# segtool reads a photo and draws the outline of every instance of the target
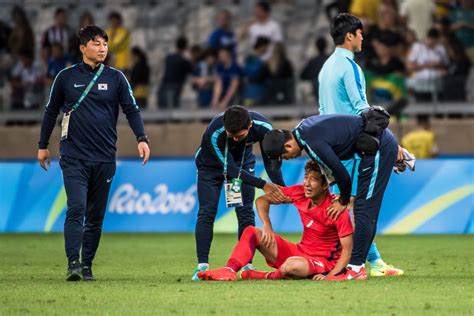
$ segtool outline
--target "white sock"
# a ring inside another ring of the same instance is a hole
[[[360,270],[364,267],[365,267],[365,264],[359,265],[353,265],[349,264],[348,267],[349,268],[353,271],[357,273],[361,271]]]
[[[207,263],[199,263],[198,265],[198,269],[199,269],[203,267],[209,267],[209,264]]]

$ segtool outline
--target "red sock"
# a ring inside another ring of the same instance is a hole
[[[226,267],[232,268],[236,272],[238,271],[245,265],[251,261],[255,253],[255,251],[258,245],[258,234],[254,226],[248,226],[242,234],[240,239],[227,263]]]
[[[278,280],[283,279],[285,278],[282,273],[280,269],[278,269],[274,271],[267,274],[266,279],[273,280]]]

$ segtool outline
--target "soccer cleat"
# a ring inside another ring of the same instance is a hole
[[[403,275],[404,271],[396,268],[391,265],[389,265],[382,260],[381,259],[377,259],[374,264],[371,264],[370,275],[371,276],[375,277],[384,276],[396,276]]]
[[[323,280],[330,281],[334,281],[355,280],[366,280],[367,276],[366,271],[364,267],[362,267],[359,272],[356,272],[350,269],[351,268],[346,268],[344,272],[338,274],[333,276],[328,276]]]
[[[270,272],[261,271],[255,270],[242,270],[240,274],[241,279],[246,280],[258,280],[267,279],[267,277]]]
[[[68,269],[66,277],[66,281],[78,281],[82,279],[81,268],[80,263],[77,261],[73,261],[68,265]]]
[[[87,266],[83,266],[82,269],[82,279],[85,281],[96,281],[96,280],[93,275],[91,268],[92,267]]]
[[[209,268],[209,266],[207,265],[203,265],[199,266],[198,264],[198,267],[194,270],[191,281],[198,281],[200,280],[198,276],[197,275],[199,272],[208,270]]]
[[[235,271],[228,267],[224,267],[222,268],[198,272],[197,275],[201,280],[205,280],[224,281],[235,281],[237,280],[236,273]]]

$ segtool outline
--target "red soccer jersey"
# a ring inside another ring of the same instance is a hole
[[[344,211],[335,221],[327,216],[327,209],[330,205],[332,200],[332,195],[328,192],[325,199],[320,205],[310,209],[311,203],[310,198],[305,197],[303,184],[291,186],[282,188],[283,193],[292,199],[293,205],[297,208],[301,218],[304,229],[301,241],[297,245],[299,250],[312,257],[316,257],[320,256],[324,257],[329,261],[336,261],[339,259],[341,252],[340,238],[344,237],[353,233],[353,229],[351,219],[348,211]]]

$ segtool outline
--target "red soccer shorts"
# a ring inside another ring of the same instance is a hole
[[[291,242],[286,240],[279,235],[275,234],[275,238],[277,245],[277,257],[275,263],[273,263],[266,261],[269,266],[277,269],[281,267],[286,260],[291,257],[301,257],[305,258],[308,263],[309,269],[310,270],[309,274],[311,275],[323,273],[328,272],[333,268],[334,264],[329,263],[326,258],[322,257],[313,257],[309,256],[298,249],[297,244]]]

